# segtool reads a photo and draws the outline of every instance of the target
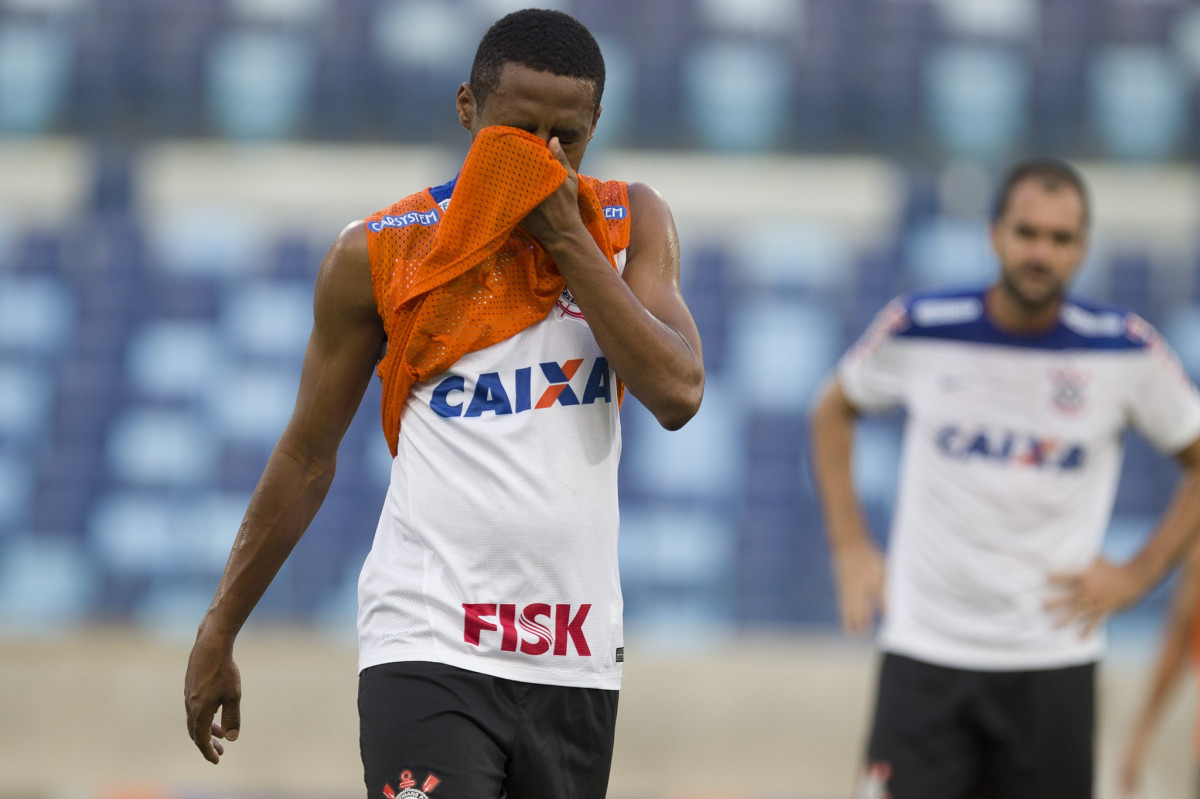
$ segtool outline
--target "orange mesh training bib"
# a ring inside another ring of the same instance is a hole
[[[387,352],[377,369],[383,385],[382,422],[392,455],[396,454],[401,411],[412,384],[444,372],[463,355],[502,341],[546,317],[566,284],[544,248],[516,225],[566,180],[566,171],[541,139],[517,128],[495,126],[482,129],[472,144],[453,191],[453,200],[443,211],[428,190],[413,194],[366,219],[373,292],[387,337]],[[630,226],[626,183],[603,182],[581,175],[578,194],[581,217],[590,234],[615,269],[614,254],[628,246]],[[615,206],[625,209],[607,221],[604,208]]]

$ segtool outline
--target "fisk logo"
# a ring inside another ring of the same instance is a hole
[[[565,406],[584,405],[612,401],[612,381],[607,359],[599,356],[593,362],[579,394],[571,384],[585,362],[583,358],[572,359],[561,363],[551,361],[538,364],[539,384],[545,383],[535,402],[533,398],[534,366],[516,369],[510,379],[502,379],[499,372],[480,373],[469,391],[464,375],[447,376],[434,388],[430,408],[442,418],[477,417],[489,412],[499,415],[519,413],[533,409],[544,409],[556,405]]]
[[[500,633],[500,651],[521,653],[534,656],[551,653],[556,656],[567,656],[569,644],[579,656],[589,656],[591,652],[582,628],[592,605],[581,603],[576,611],[571,604],[532,603],[525,605],[518,617],[516,604],[500,603],[464,603],[464,642],[479,647],[484,633]]]
[[[1063,442],[1051,437],[1041,437],[1009,431],[990,431],[984,430],[966,431],[954,426],[946,426],[937,431],[936,442],[939,450],[951,458],[962,460],[978,459],[1038,468],[1056,469],[1062,471],[1074,470],[1082,467],[1086,459],[1086,448],[1080,444]]]

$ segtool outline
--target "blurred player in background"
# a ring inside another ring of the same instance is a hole
[[[830,542],[843,627],[850,633],[865,632],[880,613],[879,645],[883,655],[860,795],[909,799],[987,797],[1082,799],[1093,794],[1095,665],[1104,651],[1103,620],[1153,587],[1191,544],[1200,525],[1200,397],[1155,329],[1133,314],[1070,297],[1066,291],[1086,256],[1090,210],[1086,187],[1071,165],[1041,158],[1018,164],[1004,177],[994,208],[990,239],[999,262],[999,279],[986,289],[919,293],[892,301],[839,364],[815,405],[812,420],[814,466]],[[1130,562],[1117,565],[1099,557],[1120,473],[1122,435],[1129,425],[1184,467],[1181,482],[1157,528]],[[899,406],[906,411],[902,472],[886,562],[864,523],[852,479],[853,432],[858,416]]]
[[[577,173],[600,114],[605,62],[588,29],[559,11],[524,10],[497,21],[480,42],[469,80],[457,92],[457,114],[473,143],[459,176],[346,227],[326,255],[317,278],[314,321],[293,416],[268,461],[193,649],[184,686],[189,733],[205,757],[215,764],[240,730],[240,677],[232,655],[237,633],[319,508],[333,477],[337,448],[378,363],[384,391],[384,431],[394,456],[389,492],[359,584],[360,741],[368,797],[457,799],[505,796],[603,798],[607,787],[623,658],[622,603],[617,568],[617,466],[620,450],[619,398],[624,385],[669,429],[682,427],[699,408],[704,380],[699,334],[679,291],[679,249],[671,214],[659,194],[643,185],[599,181]]]
[[[1147,757],[1155,729],[1182,675],[1186,660],[1190,657],[1195,667],[1200,667],[1200,639],[1196,628],[1200,620],[1200,549],[1195,549],[1181,572],[1173,595],[1158,659],[1145,700],[1138,713],[1133,731],[1125,750],[1121,765],[1120,778],[1121,786],[1127,796],[1136,794],[1141,784]],[[1200,797],[1200,769],[1198,767],[1194,795]],[[1200,746],[1199,734],[1192,747]],[[1200,765],[1200,753],[1195,762]]]

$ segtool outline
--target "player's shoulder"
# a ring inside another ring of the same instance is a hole
[[[1130,350],[1146,349],[1159,343],[1160,336],[1153,326],[1137,314],[1115,305],[1089,298],[1072,296],[1063,305],[1060,315],[1061,326],[1076,338],[1082,348],[1097,349]]]
[[[902,308],[909,323],[907,328],[914,332],[981,323],[984,319],[984,289],[975,287],[959,288],[940,289],[915,291],[897,298],[894,302]]]

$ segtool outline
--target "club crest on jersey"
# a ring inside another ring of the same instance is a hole
[[[568,317],[580,320],[584,320],[584,316],[574,299],[568,288],[564,288],[559,298],[556,302],[556,308],[559,313],[559,318]]]
[[[560,363],[554,361],[539,363],[536,372],[541,393],[533,395],[535,371],[533,367],[523,367],[504,377],[498,372],[481,373],[475,378],[472,386],[468,386],[468,379],[462,375],[451,375],[440,381],[433,391],[429,406],[437,415],[446,418],[472,418],[489,413],[499,416],[559,406],[591,405],[602,401],[611,404],[613,395],[611,374],[606,357],[596,357],[590,369],[580,369],[587,359],[577,358]],[[582,379],[572,386],[577,374],[587,374],[586,380]]]
[[[1070,368],[1052,370],[1050,375],[1052,390],[1052,401],[1055,408],[1065,414],[1074,415],[1083,410],[1086,405],[1085,392],[1089,378],[1086,374]]]
[[[417,783],[411,771],[405,769],[401,774],[395,790],[387,783],[382,792],[386,799],[428,799],[428,794],[440,783],[440,779],[432,773],[428,774],[420,789],[416,787]]]

